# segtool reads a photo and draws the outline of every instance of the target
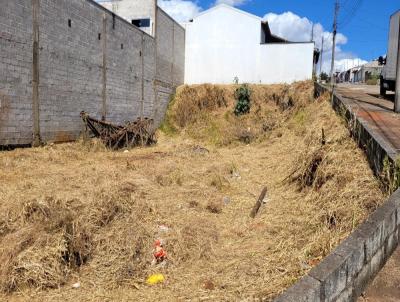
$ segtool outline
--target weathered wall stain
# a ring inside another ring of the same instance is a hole
[[[4,122],[8,117],[8,116],[10,109],[10,97],[7,95],[1,90],[0,91],[0,136],[2,132],[3,131],[5,131],[5,129],[3,129],[4,123]]]

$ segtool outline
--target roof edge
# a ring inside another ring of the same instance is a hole
[[[194,17],[193,16],[193,20],[194,20],[199,17],[210,12],[222,7],[228,8],[232,10],[247,16],[258,20],[260,21],[264,20],[260,17],[255,15],[239,9],[234,7],[230,5],[224,4],[226,3],[223,3],[216,5],[204,11],[203,11]]]

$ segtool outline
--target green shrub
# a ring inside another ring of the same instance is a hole
[[[377,79],[368,79],[366,82],[367,85],[377,85]]]
[[[327,73],[323,72],[321,72],[320,77],[321,80],[323,81],[327,81],[329,77]]]
[[[237,102],[235,108],[234,112],[236,116],[246,114],[250,112],[250,99],[251,91],[247,84],[243,84],[238,88],[236,89],[235,94],[235,98]]]

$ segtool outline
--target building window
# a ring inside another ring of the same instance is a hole
[[[132,24],[140,28],[145,27],[150,27],[150,19],[148,18],[146,19],[134,19],[132,20]]]

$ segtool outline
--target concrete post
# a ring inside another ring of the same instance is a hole
[[[103,19],[102,40],[102,52],[103,56],[102,61],[103,59],[102,74],[102,120],[106,120],[107,112],[107,21],[106,14],[103,15]]]
[[[171,82],[174,87],[175,81],[174,76],[175,58],[175,25],[173,22],[172,27],[172,56],[171,71],[172,79],[171,77]]]
[[[141,60],[141,103],[140,114],[140,118],[143,119],[144,115],[144,41],[145,43],[144,33],[142,33],[141,46],[141,54],[140,52]]]
[[[394,110],[396,113],[400,113],[400,41],[398,41],[397,61],[396,76],[395,98]],[[400,21],[399,23],[399,34],[400,32]]]
[[[36,147],[41,144],[40,129],[40,122],[39,99],[39,18],[40,4],[40,0],[32,0],[32,18],[33,40],[33,47],[32,70],[32,103],[33,125],[33,141],[32,145]]]

